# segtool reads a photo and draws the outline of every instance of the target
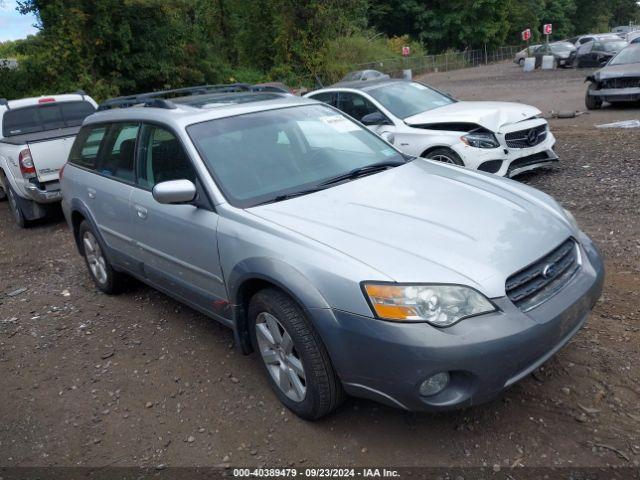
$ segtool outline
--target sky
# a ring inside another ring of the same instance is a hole
[[[34,15],[21,15],[16,10],[17,2],[14,0],[0,0],[0,42],[8,40],[13,40],[23,38],[30,34],[35,34],[38,30],[32,25],[36,23]]]

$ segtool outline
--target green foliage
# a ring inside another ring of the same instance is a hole
[[[410,40],[408,36],[388,38],[370,32],[369,34],[359,34],[346,37],[338,37],[327,42],[320,52],[320,60],[324,70],[319,76],[324,84],[336,82],[348,72],[356,68],[358,64],[393,59],[401,60],[402,46],[410,46],[412,56],[423,56],[425,52],[420,43]]]
[[[98,99],[118,95],[204,83],[282,81],[292,86],[313,85],[319,78],[325,83],[334,81],[359,64],[384,60],[386,65],[406,65],[399,54],[403,45],[411,45],[413,60],[425,53],[492,47],[520,42],[520,32],[529,27],[538,41],[542,23],[553,23],[555,39],[639,21],[640,8],[634,0],[420,0],[22,0],[18,2],[20,12],[36,14],[40,28],[39,33],[24,40],[0,43],[0,57],[17,57],[20,64],[18,70],[0,70],[0,96],[12,97],[84,89]]]

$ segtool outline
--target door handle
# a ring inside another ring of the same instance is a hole
[[[141,206],[137,205],[135,205],[134,208],[138,217],[139,218],[145,220],[147,217],[148,212],[147,209]]]
[[[94,199],[96,196],[96,192],[95,190],[91,188],[87,188],[87,192],[88,196],[90,199]]]

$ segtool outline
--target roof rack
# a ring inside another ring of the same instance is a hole
[[[137,106],[171,109],[177,108],[175,104],[165,97],[171,97],[195,95],[200,95],[210,93],[225,93],[251,91],[252,87],[250,84],[242,83],[227,84],[206,85],[151,92],[127,96],[118,97],[107,100],[99,105],[98,111],[106,110],[114,108],[127,108]]]

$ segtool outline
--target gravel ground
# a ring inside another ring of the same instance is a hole
[[[232,348],[232,335],[228,330],[146,286],[137,285],[128,293],[110,297],[96,292],[61,217],[27,230],[18,230],[4,204],[0,210],[0,466],[212,466],[216,465],[319,466],[339,465],[438,466],[576,466],[639,465],[640,459],[640,157],[640,130],[597,130],[594,124],[640,117],[640,110],[633,108],[609,108],[573,119],[551,121],[561,162],[554,170],[527,175],[520,180],[548,192],[573,211],[582,226],[603,250],[608,270],[605,291],[584,329],[532,377],[525,379],[492,403],[447,414],[409,414],[364,400],[350,399],[332,416],[316,423],[303,422],[282,408],[270,390],[255,357],[244,357]],[[428,76],[425,80],[464,99],[518,100],[543,109],[582,110],[584,72],[574,70],[523,74],[514,65],[505,64]]]

